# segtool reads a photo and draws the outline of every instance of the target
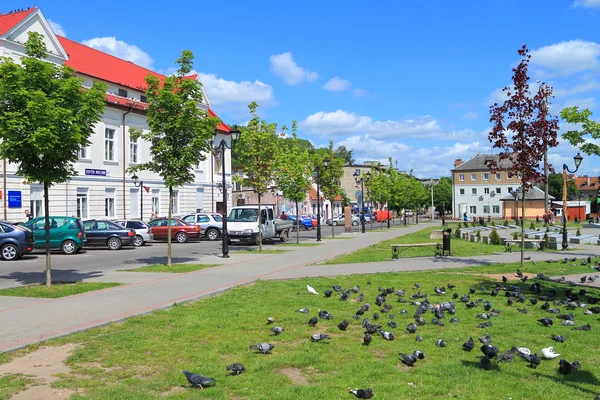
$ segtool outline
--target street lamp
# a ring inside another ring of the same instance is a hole
[[[240,136],[241,132],[235,125],[230,130],[229,134],[216,128],[213,134],[213,140],[210,141],[212,148],[221,152],[221,161],[222,183],[221,183],[223,198],[222,231],[222,258],[229,258],[229,241],[227,225],[228,216],[227,213],[227,192],[225,168],[225,149],[233,149]]]
[[[364,205],[365,203],[364,198],[365,200],[364,193],[364,182],[365,178],[360,175],[360,170],[356,170],[354,174],[353,175],[356,183],[357,185],[360,181],[361,189],[361,202],[360,206],[361,226],[361,232],[365,234],[365,228]],[[366,178],[369,179],[370,177],[370,172],[366,172]]]
[[[567,171],[572,174],[576,173],[583,159],[579,152],[573,157],[575,165],[575,170],[571,171],[566,164],[563,164],[563,220],[562,243],[562,250],[568,250],[567,225]]]
[[[143,182],[144,181],[140,180],[138,185],[138,176],[134,174],[131,178],[134,185],[134,187],[140,187],[140,219],[143,223],[143,193],[144,189]]]
[[[317,195],[317,241],[321,241],[321,218],[320,195],[320,167],[318,164],[316,167]],[[329,163],[329,159],[325,158],[323,162],[324,167],[328,167]],[[333,221],[332,219],[332,223],[333,225]]]

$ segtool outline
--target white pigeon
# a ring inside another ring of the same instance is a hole
[[[517,347],[517,351],[521,354],[526,356],[531,354],[531,352],[528,348],[522,347]]]
[[[314,288],[309,285],[307,285],[307,289],[309,293],[309,294],[318,295],[318,293]]]
[[[560,354],[554,352],[554,351],[553,347],[546,347],[548,348],[544,348],[541,350],[542,356],[546,359],[553,359],[560,356]]]

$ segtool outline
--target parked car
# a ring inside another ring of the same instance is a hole
[[[83,222],[87,238],[87,246],[105,246],[112,250],[119,250],[123,245],[128,246],[132,246],[135,236],[135,231],[132,229],[128,229],[110,221],[104,220],[87,220]]]
[[[200,226],[196,225],[188,225],[182,220],[173,218],[171,221],[171,238],[176,240],[179,243],[185,243],[191,238],[200,238]],[[150,221],[148,225],[155,240],[167,240],[168,236],[168,218],[159,218]]]
[[[335,226],[340,225],[344,225],[345,223],[345,218],[344,214],[339,214],[341,215],[336,216],[331,219],[327,219],[326,224],[329,225],[333,225]],[[352,219],[352,225],[355,226],[359,225],[360,221],[360,217],[357,215],[353,214],[351,215]]]
[[[16,226],[7,222],[2,221],[0,224],[0,255],[3,260],[10,261],[16,260],[20,258],[25,254],[31,252],[34,248],[34,243],[33,232],[28,228],[21,226]]]
[[[297,221],[299,218],[299,223],[300,227],[305,229],[306,230],[312,230],[314,227],[312,222],[312,218],[309,216],[302,216],[298,217],[294,215],[289,215],[288,214],[287,219],[293,222],[294,229],[295,229],[297,225]]]
[[[84,226],[82,222],[79,218],[63,216],[49,216],[50,230],[50,249],[59,249],[65,254],[74,254],[80,251],[83,246],[87,243],[87,239]],[[37,249],[46,249],[45,217],[38,217],[26,222],[22,225],[33,231],[35,247]]]
[[[125,228],[132,229],[134,230],[136,234],[133,240],[133,245],[137,247],[142,246],[146,243],[153,240],[154,238],[153,234],[150,231],[150,229],[144,222],[135,220],[120,220],[115,222]]]
[[[201,230],[201,237],[206,237],[209,241],[214,241],[220,238],[223,230],[222,217],[219,213],[196,213],[194,214],[189,214],[183,217],[182,219],[185,223],[200,226]]]

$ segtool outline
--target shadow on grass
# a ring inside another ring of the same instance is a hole
[[[161,264],[165,264],[169,261],[167,256],[154,256],[152,257],[144,258],[140,258],[132,260],[127,260],[122,263],[124,264],[144,264],[148,265]],[[187,257],[172,257],[172,263],[175,264],[187,263],[188,262],[197,261],[197,258]]]
[[[461,360],[461,362],[463,366],[472,368],[481,369],[480,366],[480,361],[475,361]],[[500,372],[500,368],[498,363],[496,361],[492,361],[492,364],[490,370]]]
[[[577,383],[582,383],[596,385],[596,386],[600,385],[600,381],[589,371],[578,370],[580,371],[575,371],[572,375],[564,376],[558,376],[548,375],[538,372],[534,374],[537,378],[545,378],[555,382],[561,384],[588,394],[592,396],[597,395],[598,391],[591,390],[581,386]],[[558,363],[557,365],[557,371],[558,369]]]
[[[432,257],[432,262],[437,263],[458,263],[470,265],[486,265],[497,264],[497,261],[479,259],[460,257],[446,256],[438,257]]]
[[[102,277],[105,274],[101,271],[94,271],[82,273],[78,270],[70,269],[66,270],[56,269],[52,269],[52,281],[71,282],[77,282],[92,278]],[[46,275],[44,270],[39,272],[14,272],[0,276],[0,279],[11,280],[18,282],[23,285],[33,284],[46,282]]]

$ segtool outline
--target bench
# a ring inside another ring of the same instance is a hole
[[[403,244],[391,244],[392,254],[392,259],[397,260],[401,252],[408,248],[415,247],[420,247],[427,248],[433,251],[435,256],[440,256],[443,254],[442,249],[442,244],[437,242],[432,243],[425,243]]]
[[[536,247],[539,251],[543,251],[544,247],[546,247],[545,244],[546,244],[544,239],[525,239],[523,240],[524,244],[525,244],[529,243]],[[512,252],[512,247],[516,245],[520,245],[522,241],[521,239],[504,239],[505,251],[506,252]]]

